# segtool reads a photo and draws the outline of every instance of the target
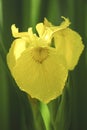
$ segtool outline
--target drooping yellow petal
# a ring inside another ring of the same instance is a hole
[[[79,34],[72,30],[68,28],[63,30],[62,30],[56,33],[55,33],[54,37],[55,41],[55,45],[57,49],[59,55],[59,52],[61,56],[62,55],[65,59],[66,64],[68,69],[70,70],[74,69],[74,68],[76,65],[82,52],[84,48],[84,45],[82,44],[82,40]]]
[[[17,60],[21,55],[23,51],[27,48],[27,43],[22,39],[17,39],[16,41],[15,39],[10,49],[8,54],[7,55],[7,62],[9,66],[10,69],[12,70],[12,69],[15,65]]]
[[[35,48],[30,49],[29,47],[26,51],[24,51],[19,59],[16,64],[12,71],[12,73],[17,83],[20,87],[22,89],[31,95],[31,97],[36,98],[44,102],[44,103],[48,103],[51,100],[55,98],[61,94],[65,85],[65,82],[67,78],[68,70],[64,67],[60,61],[59,57],[57,56],[55,51],[48,48],[43,48],[42,50],[44,51],[40,52],[37,52],[41,50],[35,50]],[[41,59],[38,56],[38,53],[42,53],[39,56],[43,57],[42,58],[42,62],[37,59]],[[37,54],[37,58],[36,56]]]

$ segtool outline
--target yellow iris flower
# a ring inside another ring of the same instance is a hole
[[[36,98],[45,103],[47,103],[52,100],[61,95],[67,79],[68,73],[68,71],[73,69],[76,65],[83,50],[84,46],[81,39],[80,35],[68,27],[70,23],[68,19],[63,17],[64,21],[59,25],[61,26],[55,26],[46,20],[45,18],[44,23],[40,23],[36,25],[36,29],[38,33],[38,35],[34,34],[31,27],[28,30],[28,32],[19,32],[15,25],[12,25],[11,30],[12,28],[12,33],[15,38],[17,38],[18,39],[14,40],[12,44],[8,54],[7,55],[7,63],[12,74],[16,82],[20,88],[30,94],[32,98]]]

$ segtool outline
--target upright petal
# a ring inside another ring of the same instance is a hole
[[[50,28],[53,32],[53,34],[58,31],[66,28],[70,25],[70,23],[69,19],[62,16],[62,18],[65,20],[58,26],[51,25],[53,24],[50,22],[45,18],[44,20],[44,24],[45,26]]]
[[[44,24],[42,23],[40,23],[36,25],[36,28],[39,35],[41,39],[44,39],[42,40],[46,41],[47,45],[48,44],[51,42],[53,31],[48,27],[44,26]]]
[[[36,25],[36,29],[40,37],[42,36],[45,31],[45,25],[44,27],[43,23],[40,23]]]
[[[18,27],[17,29],[14,23],[11,27],[13,37],[17,38],[18,37],[24,37],[29,36],[28,32],[19,32],[19,31]]]

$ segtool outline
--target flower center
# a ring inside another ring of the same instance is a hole
[[[41,63],[45,60],[47,59],[49,53],[48,48],[44,47],[36,47],[32,49],[31,54],[33,59],[37,62]]]

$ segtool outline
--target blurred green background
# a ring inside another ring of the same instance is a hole
[[[86,46],[87,42],[87,0],[0,0],[0,130],[87,130],[87,50]],[[60,24],[61,20],[61,16],[64,16],[69,18],[72,24],[69,26],[76,31],[82,36],[85,47],[84,51],[80,58],[78,65],[75,69],[74,71],[69,72],[69,77],[64,90],[63,95],[56,99],[52,101],[47,105],[44,104],[34,99],[29,98],[29,96],[24,92],[20,90],[11,76],[6,63],[6,55],[9,49],[13,39],[10,28],[12,24],[16,24],[16,26],[20,28],[20,31],[27,31],[27,28],[32,26],[35,31],[35,26],[38,22],[42,22],[44,18],[45,17],[54,24],[56,25]]]

